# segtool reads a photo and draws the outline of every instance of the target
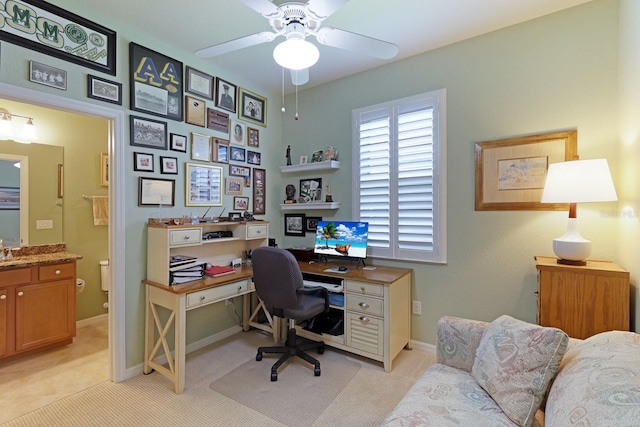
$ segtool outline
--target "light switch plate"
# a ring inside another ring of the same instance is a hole
[[[53,227],[53,220],[36,220],[36,229],[52,229]]]

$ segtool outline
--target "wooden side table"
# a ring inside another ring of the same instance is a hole
[[[616,330],[629,331],[630,294],[629,273],[612,262],[604,261],[587,261],[587,266],[576,266],[557,264],[555,257],[535,256],[538,275],[538,304],[537,317],[539,325],[556,327],[566,332],[570,337],[583,339],[605,331]]]

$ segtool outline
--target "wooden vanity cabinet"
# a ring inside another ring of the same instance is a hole
[[[71,343],[76,334],[75,314],[76,310],[76,262],[70,262],[14,268],[0,271],[0,362],[11,360],[52,347]]]

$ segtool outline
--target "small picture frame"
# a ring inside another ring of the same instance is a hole
[[[182,152],[186,153],[187,149],[187,136],[178,134],[172,133],[170,135],[170,149],[174,151]]]
[[[245,162],[246,160],[246,150],[243,148],[232,146],[231,147],[231,155],[230,160],[235,161],[241,162]]]
[[[284,214],[284,227],[285,235],[292,236],[300,236],[300,237],[305,235],[305,214]]]
[[[244,139],[246,132],[246,125],[239,121],[235,120],[231,120],[230,123],[229,132],[230,140],[231,144],[240,145],[245,145]]]
[[[256,151],[248,150],[247,149],[247,154],[246,159],[247,163],[254,165],[261,165],[261,153]]]
[[[229,212],[228,216],[228,220],[231,222],[238,222],[242,221],[243,218],[241,212]]]
[[[131,115],[130,118],[130,145],[165,150],[167,149],[167,123],[157,120],[139,117]]]
[[[236,114],[236,86],[231,83],[220,78],[216,78],[216,93],[215,106],[229,111]]]
[[[153,154],[146,153],[134,152],[134,171],[154,172],[154,163]]]
[[[250,169],[251,168],[242,166],[230,164],[229,167],[229,175],[231,176],[248,177],[250,174]]]
[[[315,233],[317,229],[317,225],[319,221],[322,221],[322,217],[315,217],[305,216],[305,232],[308,233]]]
[[[175,180],[162,179],[156,178],[139,177],[139,189],[138,206],[175,206]]]
[[[228,177],[225,181],[225,194],[230,195],[242,195],[244,183],[244,181],[242,178],[234,177]]]
[[[230,159],[229,153],[230,149],[228,140],[214,137],[212,137],[213,141],[213,161],[220,163],[229,163],[229,157]]]
[[[336,147],[332,146],[328,146],[324,152],[324,160],[326,161],[337,160],[338,156],[338,151]]]
[[[30,61],[29,76],[29,80],[35,83],[52,87],[62,90],[67,90],[67,71],[33,61]]]
[[[190,67],[186,65],[186,91],[195,95],[203,97],[210,100],[213,100],[214,88],[214,77],[210,75]]]
[[[308,162],[308,156],[306,155],[301,155],[299,159],[299,164],[307,164]]]
[[[108,80],[89,74],[87,80],[87,96],[90,98],[102,101],[119,105],[122,105],[122,84]]]
[[[187,95],[185,98],[186,113],[185,114],[185,121],[186,123],[198,126],[205,127],[206,114],[206,101],[193,97]]]
[[[255,128],[249,127],[247,129],[247,145],[251,147],[258,148],[259,148],[260,145],[260,141],[259,130]]]
[[[161,174],[178,174],[178,161],[176,157],[169,157],[161,156],[160,158]]]
[[[322,201],[322,178],[315,178],[311,179],[304,179],[300,180],[299,192],[299,196],[298,201],[302,203],[309,203]]]
[[[262,126],[266,126],[267,118],[267,99],[259,95],[244,89],[240,87],[239,92],[239,107],[238,116],[239,118]]]
[[[210,137],[208,136],[193,132],[191,134],[191,159],[195,160],[204,161],[208,162],[211,161],[211,156]]]
[[[109,187],[109,157],[108,153],[100,153],[100,187]]]
[[[323,160],[323,152],[322,150],[318,150],[313,153],[311,159],[311,163],[320,162],[324,161]]]
[[[229,132],[229,115],[228,113],[210,108],[207,108],[207,128],[223,133],[228,134]]]
[[[233,199],[233,209],[236,210],[243,211],[247,211],[249,207],[249,197],[243,197],[235,196]]]
[[[266,214],[266,169],[253,168],[253,214]]]

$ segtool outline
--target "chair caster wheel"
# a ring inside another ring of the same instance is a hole
[[[278,376],[277,373],[272,372],[271,374],[271,378],[270,378],[272,382],[277,381]]]
[[[321,375],[321,371],[320,367],[316,367],[314,370],[314,376],[319,376]]]
[[[319,354],[323,354],[325,349],[323,345],[322,347],[318,347],[317,352]]]
[[[261,361],[263,356],[262,353],[257,353],[256,356],[256,361]]]

